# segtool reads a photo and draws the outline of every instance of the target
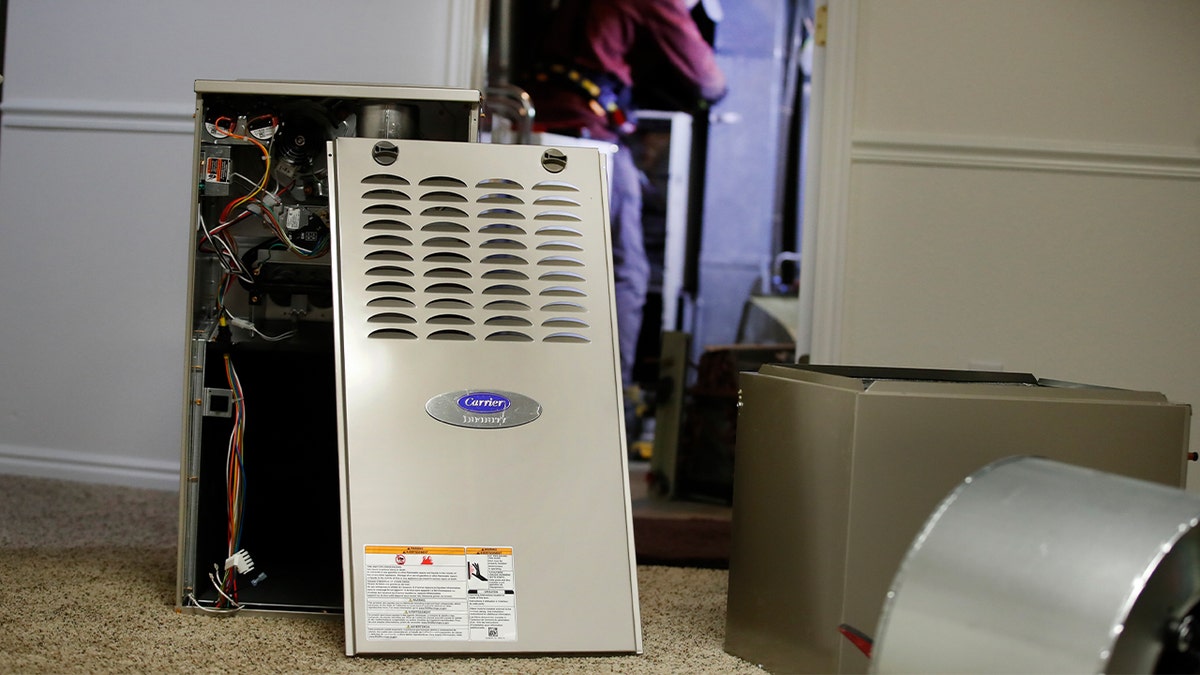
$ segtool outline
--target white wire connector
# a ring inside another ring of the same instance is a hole
[[[229,315],[229,323],[234,326],[247,331],[254,332],[257,330],[252,321],[231,315]]]
[[[249,554],[243,548],[225,560],[225,569],[236,568],[237,572],[241,574],[245,574],[251,572],[254,568],[254,563]]]

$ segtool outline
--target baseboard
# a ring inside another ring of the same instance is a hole
[[[178,462],[65,450],[23,447],[0,444],[0,474],[10,474],[75,481],[174,491],[179,488],[179,466]]]

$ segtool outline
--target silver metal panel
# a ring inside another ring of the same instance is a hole
[[[889,591],[880,622],[872,667],[875,672],[1155,672],[1170,621],[1182,619],[1195,606],[1200,588],[1200,530],[1200,497],[1169,487],[1043,459],[1026,457],[999,461],[973,474],[939,505],[913,543]]]
[[[347,653],[641,652],[641,639],[612,299],[606,182],[601,157],[594,149],[398,141],[378,148],[376,140],[344,138],[332,145],[334,173],[335,293],[341,450]],[[462,585],[477,583],[460,554],[473,546],[508,551],[504,574],[512,604],[481,609],[461,596]],[[464,414],[487,417],[507,401],[517,407],[540,406],[540,414],[523,424],[467,427],[437,419],[425,406],[448,397],[464,401]],[[500,616],[496,632],[485,632],[484,610]],[[413,566],[417,559],[433,564],[424,570]],[[463,396],[464,392],[485,392],[489,398]]]

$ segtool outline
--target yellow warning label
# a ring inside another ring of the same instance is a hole
[[[466,547],[466,555],[513,555],[513,549],[510,547]]]
[[[365,546],[365,554],[408,555],[465,555],[464,547],[415,546]]]

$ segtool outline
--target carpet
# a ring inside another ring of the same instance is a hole
[[[133,673],[198,671],[252,673],[343,673],[376,672],[452,673],[665,673],[702,672],[741,673],[762,672],[754,665],[723,652],[727,571],[639,564],[638,575],[644,638],[643,656],[490,658],[347,658],[344,654],[342,617],[276,616],[239,616],[223,618],[177,613],[173,608],[178,500],[175,493],[0,475],[0,673]]]

